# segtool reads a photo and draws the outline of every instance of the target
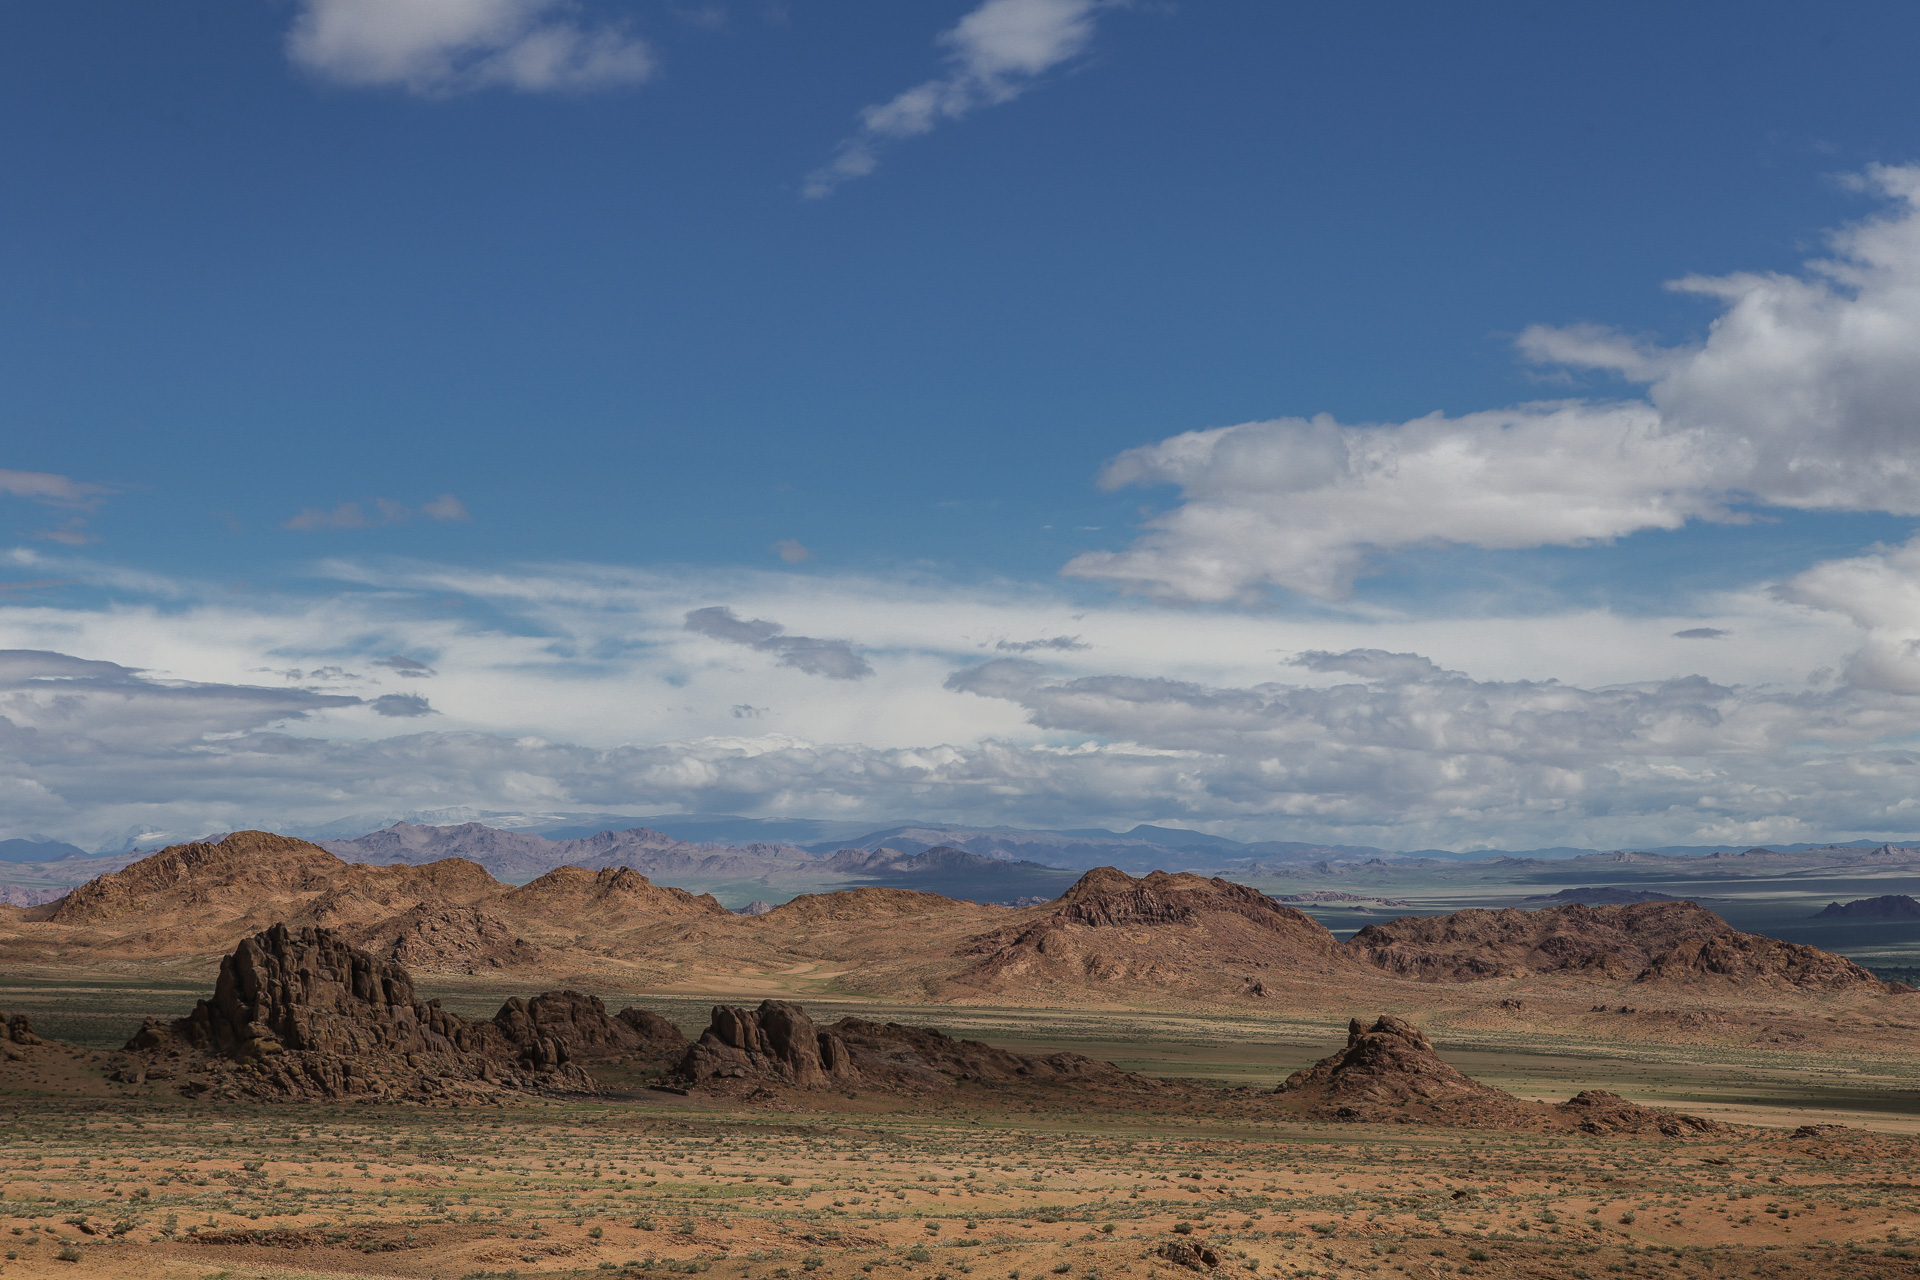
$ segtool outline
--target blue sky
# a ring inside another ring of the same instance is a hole
[[[21,660],[5,695],[0,826],[100,843],[142,823],[182,832],[449,804],[1118,825],[1157,820],[1247,836],[1507,847],[1920,834],[1904,809],[1920,715],[1920,606],[1908,610],[1914,483],[1920,133],[1907,66],[1920,16],[1896,4],[1297,6],[998,0],[923,5],[365,0],[151,6],[82,1],[0,9],[1,432],[0,645],[72,658]],[[1427,656],[1434,670],[1299,656],[1356,650]],[[723,608],[744,630],[684,621]]]

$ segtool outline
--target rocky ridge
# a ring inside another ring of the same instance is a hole
[[[595,1084],[574,1061],[576,1044],[588,1057],[653,1049],[659,1033],[643,1019],[609,1018],[597,998],[570,992],[547,993],[530,1001],[510,1000],[491,1022],[471,1022],[417,997],[406,969],[353,946],[330,929],[279,925],[245,939],[222,961],[213,996],[172,1024],[150,1019],[128,1043],[114,1077],[124,1082],[173,1081],[186,1096],[260,1100],[308,1098],[457,1103],[483,1101],[502,1090],[594,1092]]]
[[[1064,1082],[1137,1090],[1159,1089],[1159,1082],[1077,1054],[1025,1055],[950,1036],[935,1029],[849,1018],[818,1028],[800,1005],[770,999],[753,1010],[721,1005],[713,1008],[710,1025],[672,1071],[671,1082],[681,1088],[763,1093],[778,1087],[805,1089],[875,1089],[894,1092],[946,1091],[963,1082],[1009,1085]]]
[[[1691,900],[1592,906],[1576,903],[1542,909],[1467,910],[1439,916],[1401,918],[1366,926],[1341,946],[1343,951],[1377,968],[1418,981],[1459,983],[1540,973],[1578,973],[1608,980],[1688,986],[1712,982],[1825,991],[1857,990],[1897,994],[1910,988],[1884,982],[1853,962],[1816,948],[1740,932]]]

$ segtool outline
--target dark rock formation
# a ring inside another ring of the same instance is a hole
[[[1686,900],[1673,895],[1647,890],[1636,890],[1613,886],[1591,886],[1564,889],[1549,895],[1536,895],[1522,899],[1523,903],[1551,905],[1578,903],[1590,906],[1632,904],[1650,902],[1673,902]]]
[[[1598,1135],[1658,1133],[1671,1139],[1724,1132],[1725,1127],[1714,1121],[1686,1114],[1646,1107],[1604,1090],[1585,1090],[1554,1109],[1573,1120],[1580,1131]]]
[[[799,1006],[770,999],[753,1012],[724,1006],[714,1008],[712,1023],[676,1066],[672,1079],[684,1087],[767,1086],[861,1088],[901,1091],[947,1091],[964,1081],[992,1084],[1073,1083],[1140,1090],[1159,1088],[1156,1081],[1077,1054],[1025,1055],[1002,1050],[978,1041],[958,1040],[934,1029],[850,1018],[818,1029]]]
[[[846,1045],[835,1035],[819,1032],[801,1007],[784,1001],[766,1000],[754,1012],[730,1006],[715,1006],[709,1027],[687,1051],[676,1068],[674,1077],[689,1087],[727,1081],[782,1084],[806,1089],[859,1082]]]
[[[526,1047],[554,1044],[564,1053],[564,1061],[601,1062],[668,1059],[684,1054],[688,1041],[670,1021],[650,1011],[629,1008],[609,1017],[600,998],[569,990],[539,994],[531,999],[510,998],[492,1021],[510,1043]]]
[[[1920,902],[1908,895],[1886,895],[1844,903],[1833,902],[1811,918],[1816,919],[1844,918],[1851,919],[1920,919]]]
[[[1164,1242],[1156,1252],[1158,1257],[1174,1265],[1198,1272],[1213,1270],[1221,1267],[1221,1257],[1218,1252],[1203,1244],[1186,1240]]]
[[[1065,1052],[1042,1056],[1013,1053],[978,1041],[956,1039],[935,1029],[891,1023],[884,1024],[848,1017],[825,1029],[847,1047],[860,1079],[869,1087],[950,1090],[958,1080],[997,1084],[1070,1082],[1138,1090],[1159,1088],[1157,1081],[1081,1055]]]
[[[35,1033],[27,1014],[22,1013],[9,1015],[0,1010],[0,1042],[24,1046],[36,1046],[45,1042]]]
[[[1346,1121],[1395,1121],[1420,1117],[1441,1122],[1469,1122],[1501,1110],[1525,1110],[1529,1105],[1511,1095],[1475,1081],[1441,1059],[1423,1032],[1400,1018],[1383,1015],[1370,1027],[1355,1018],[1351,1023],[1345,1049],[1293,1074],[1275,1091],[1294,1108],[1324,1118]]]
[[[1691,901],[1589,907],[1578,903],[1544,909],[1468,910],[1432,917],[1404,917],[1363,928],[1341,946],[1345,952],[1386,971],[1423,981],[1462,982],[1546,972],[1580,973],[1603,979],[1675,984],[1709,981],[1818,990],[1906,991],[1905,986],[1885,983],[1846,959],[1814,948],[1736,931],[1721,918]]]
[[[338,1098],[391,1101],[478,1101],[501,1090],[592,1092],[596,1086],[574,1061],[576,1045],[588,1059],[638,1055],[663,1034],[641,1010],[610,1019],[598,999],[568,991],[508,1001],[493,1021],[471,1022],[417,997],[406,969],[354,947],[328,929],[275,926],[240,943],[222,962],[213,997],[170,1025],[150,1019],[125,1047],[131,1059],[116,1066],[116,1079],[183,1079],[182,1093],[232,1098]]]

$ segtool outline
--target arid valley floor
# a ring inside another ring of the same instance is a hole
[[[712,1041],[712,1006],[798,1001],[826,1039],[844,1035],[866,1072],[820,1080],[674,1076],[663,1060],[576,1055],[597,1091],[486,1085],[437,1097],[222,1094],[229,1081],[260,1090],[301,1045],[257,1047],[191,1099],[180,1084],[205,1064],[182,1049],[121,1050],[145,1018],[176,1019],[246,965],[224,953],[268,915],[290,919],[391,974],[410,936],[375,926],[413,905],[367,889],[319,907],[283,874],[219,891],[153,873],[96,898],[133,907],[0,923],[0,1004],[39,1033],[0,1061],[0,1275],[133,1277],[404,1276],[455,1278],[715,1273],[719,1279],[1170,1280],[1191,1275],[1575,1277],[1658,1276],[1894,1277],[1920,1275],[1920,997],[1803,953],[1772,951],[1735,933],[1682,942],[1628,965],[1562,960],[1585,932],[1501,943],[1471,914],[1449,936],[1404,934],[1356,959],[1278,915],[1255,936],[1233,891],[1193,880],[1089,880],[1056,902],[1019,910],[942,905],[834,894],[750,920],[674,906],[645,936],[556,971],[554,958],[597,907],[581,898],[551,927],[504,895],[494,909],[540,959],[492,966],[414,963],[416,993],[461,1034],[488,1029],[503,1000],[566,986],[666,1017],[688,1041]],[[1342,1118],[1274,1091],[1295,1072],[1381,1040],[1348,1026],[1387,1013],[1424,1027],[1468,1102],[1416,1088]],[[932,1028],[1035,1062],[1114,1063],[1108,1075],[971,1076],[909,1088],[878,1073],[857,1032],[890,1023]],[[1697,1124],[1582,1129],[1547,1104],[1600,1089]],[[1434,981],[1471,943],[1499,972]],[[1565,917],[1648,934],[1652,912]],[[858,990],[859,957],[874,958],[879,990]],[[1153,969],[1155,947],[1196,959]],[[272,971],[311,975],[310,957]]]

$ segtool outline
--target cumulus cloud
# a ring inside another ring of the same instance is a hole
[[[1555,401],[1451,418],[1438,414],[1398,424],[1355,427],[1326,417],[1282,419],[1190,432],[1122,453],[1104,469],[1103,487],[1177,485],[1182,500],[1124,550],[1083,553],[1065,572],[1178,601],[1248,601],[1275,587],[1323,598],[1342,598],[1382,552],[1447,544],[1497,549],[1586,544],[1694,521],[1737,519],[1740,505],[1920,514],[1920,360],[1920,166],[1875,168],[1861,182],[1892,205],[1888,212],[1830,236],[1833,256],[1789,273],[1689,277],[1671,287],[1716,301],[1722,310],[1698,347],[1664,348],[1590,325],[1526,330],[1519,349],[1530,360],[1604,370],[1649,385],[1645,399]]]
[[[407,522],[416,514],[415,508],[384,498],[374,498],[368,503],[344,502],[331,509],[306,507],[283,523],[282,528],[305,532],[355,530]],[[470,518],[465,507],[455,495],[444,494],[418,508],[418,514],[437,521],[464,521]]]
[[[874,676],[874,669],[846,640],[824,639],[785,634],[785,627],[773,621],[741,619],[728,607],[708,607],[687,612],[684,621],[684,629],[764,652],[779,653],[779,665],[832,679],[856,680]]]
[[[530,92],[599,90],[637,84],[651,77],[656,63],[650,47],[619,24],[583,25],[570,16],[579,6],[566,0],[303,0],[286,44],[293,63],[327,80],[354,87],[398,87],[427,97],[442,97],[495,87]]]
[[[825,198],[846,181],[872,174],[886,145],[930,132],[941,122],[957,120],[981,108],[1011,101],[1031,87],[1039,76],[1083,53],[1092,41],[1100,0],[987,0],[937,39],[948,50],[949,73],[910,88],[887,102],[867,107],[860,114],[860,128],[840,144],[831,162],[807,175],[802,192],[809,199]]]

